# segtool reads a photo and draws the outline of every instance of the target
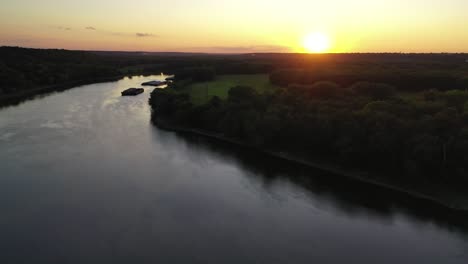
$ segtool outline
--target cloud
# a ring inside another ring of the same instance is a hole
[[[154,34],[148,33],[139,33],[141,32],[135,33],[117,32],[113,31],[99,30],[95,29],[96,31],[101,33],[104,34],[115,36],[129,37],[146,38],[158,37],[159,36]]]
[[[2,40],[0,45],[6,44],[9,45],[19,45],[23,44],[36,43],[37,41],[37,39],[25,38],[18,38],[14,39],[8,39]],[[17,43],[21,43],[22,44],[17,44]]]
[[[148,33],[136,33],[136,36],[141,38],[142,37],[156,37],[156,35]]]
[[[147,38],[152,37],[156,37],[158,36],[153,34],[147,33],[135,33],[119,32],[113,31],[99,30],[95,29],[97,33],[98,32],[101,32],[99,33],[113,36],[130,37]]]
[[[102,34],[115,36],[128,37],[146,38],[150,38],[159,37],[159,35],[154,34],[150,33],[138,32],[137,33],[109,31],[104,29],[99,29],[93,26],[83,26],[77,31],[81,30],[92,31]],[[74,29],[73,28],[65,26],[50,26],[50,28],[53,28],[57,30],[67,31],[71,31]]]
[[[249,46],[219,46],[199,48],[196,50],[204,52],[227,53],[266,53],[270,52],[274,53],[279,52],[279,53],[286,52],[291,52],[291,48],[286,46],[274,45],[253,45]]]
[[[59,26],[55,26],[54,28],[59,30],[70,31],[73,29],[69,27]]]

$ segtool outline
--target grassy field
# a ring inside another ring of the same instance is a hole
[[[200,83],[196,83],[189,86],[187,88],[194,104],[202,104],[206,102],[214,96],[217,96],[223,99],[227,98],[228,93],[229,89],[235,86],[241,85],[245,86],[249,86],[255,89],[260,93],[262,93],[267,90],[276,88],[276,86],[272,85],[269,80],[269,75],[265,74],[259,74],[257,75],[223,75],[217,76],[214,81]]]

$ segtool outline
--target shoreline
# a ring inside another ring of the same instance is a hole
[[[50,93],[63,91],[74,88],[80,86],[91,84],[98,83],[110,82],[118,80],[127,76],[126,74],[98,78],[94,79],[72,81],[64,83],[46,86],[43,86],[13,94],[4,96],[0,96],[0,108],[3,108],[16,105],[26,101],[35,99],[36,97],[46,95]]]
[[[335,175],[375,186],[407,195],[414,198],[440,206],[453,211],[464,213],[468,213],[468,206],[452,201],[448,201],[436,195],[427,194],[417,190],[398,185],[393,183],[387,182],[383,179],[372,179],[369,173],[353,170],[349,171],[342,168],[321,162],[308,160],[286,153],[273,151],[256,147],[242,141],[226,137],[223,135],[203,130],[183,127],[173,125],[161,118],[154,118],[153,120],[155,125],[161,129],[173,132],[187,133],[201,136],[250,149],[275,158],[290,162],[331,173]]]
[[[39,87],[14,94],[4,95],[0,95],[0,109],[19,104],[26,101],[35,99],[37,97],[41,96],[45,96],[50,93],[59,92],[74,88],[80,86],[93,84],[97,83],[101,83],[117,81],[125,77],[136,76],[142,75],[147,76],[154,74],[147,72],[143,72],[138,74],[122,74],[113,76],[103,77],[92,79],[81,80],[71,81],[64,83]]]

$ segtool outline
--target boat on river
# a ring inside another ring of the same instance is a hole
[[[122,96],[135,96],[140,94],[144,92],[144,89],[142,88],[130,88],[126,90],[122,92],[121,91]]]
[[[149,82],[145,82],[140,85],[144,86],[158,86],[165,85],[168,83],[165,81],[147,81]]]

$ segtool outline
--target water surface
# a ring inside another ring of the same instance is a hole
[[[0,110],[0,263],[282,263],[468,263],[467,219],[463,216],[447,214],[396,194],[345,180],[336,180],[335,176],[300,167],[205,139],[163,131],[150,124],[149,89],[137,97],[120,97],[120,91],[145,81],[165,78],[163,76],[125,78],[117,82],[88,85]]]

